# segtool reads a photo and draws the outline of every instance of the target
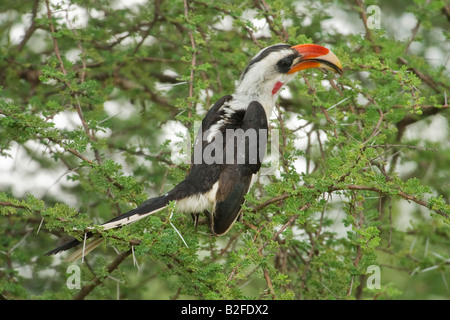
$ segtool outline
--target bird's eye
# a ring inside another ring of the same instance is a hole
[[[280,72],[282,73],[286,73],[291,69],[292,63],[292,58],[288,57],[282,59],[277,62],[277,66]]]

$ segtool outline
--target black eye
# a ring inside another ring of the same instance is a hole
[[[293,60],[291,57],[287,57],[282,59],[277,62],[277,66],[281,74],[282,73],[287,73],[291,68]]]

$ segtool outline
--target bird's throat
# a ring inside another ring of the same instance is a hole
[[[275,95],[284,84],[284,83],[279,81],[277,82],[276,82],[272,90],[272,95]]]

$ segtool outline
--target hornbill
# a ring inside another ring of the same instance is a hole
[[[313,44],[302,44],[293,46],[286,44],[277,44],[262,49],[249,63],[243,72],[238,82],[234,93],[220,98],[205,115],[194,146],[194,156],[200,154],[200,159],[195,159],[185,179],[164,195],[149,199],[136,208],[101,225],[105,230],[118,227],[135,222],[167,207],[171,201],[175,201],[176,211],[192,213],[195,224],[200,213],[206,212],[212,234],[219,236],[225,234],[240,216],[244,198],[260,168],[267,141],[268,120],[280,92],[281,87],[293,79],[298,71],[311,68],[325,68],[342,75],[342,67],[337,57],[328,49],[322,46]],[[78,239],[74,239],[46,253],[48,255],[67,250],[81,243]],[[82,250],[86,254],[101,242],[103,238],[99,237]],[[230,138],[227,134],[230,130],[244,132],[244,138],[240,139],[234,135]],[[250,139],[246,134],[249,130],[255,133],[256,139]],[[95,234],[88,232],[85,237],[90,237]],[[209,150],[209,159],[204,158]],[[73,258],[80,258],[79,254]],[[252,153],[252,149],[257,151]]]

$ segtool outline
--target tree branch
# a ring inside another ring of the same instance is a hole
[[[342,187],[340,186],[332,186],[328,188],[327,192],[331,193],[337,191],[353,190],[366,191],[373,191],[382,194],[386,194],[388,193],[376,187],[372,187],[363,185],[347,185]],[[436,210],[431,208],[426,201],[417,198],[401,190],[397,190],[397,195],[405,199],[405,200],[412,201],[433,211],[445,218],[449,218],[450,216],[445,212],[441,210]],[[273,204],[294,196],[299,196],[296,194],[283,194],[283,195],[275,197],[253,208],[252,212],[256,212],[262,209],[271,204]],[[308,186],[309,189],[314,189],[314,186]]]
[[[107,276],[103,276],[99,277],[95,277],[93,280],[90,284],[83,287],[81,289],[73,298],[73,300],[82,300],[89,294],[107,278]],[[120,264],[132,253],[132,249],[129,249],[129,250],[118,255],[113,261],[113,262],[108,265],[106,269],[108,275],[112,273],[115,269],[117,269]]]
[[[20,52],[24,48],[26,44],[33,34],[37,28],[36,24],[35,19],[37,15],[37,11],[39,3],[39,0],[35,0],[33,4],[31,22],[30,26],[25,33],[25,34],[21,42],[17,45],[16,49]]]
[[[189,89],[188,112],[188,118],[192,118],[192,110],[193,104],[192,100],[193,96],[194,77],[196,64],[196,53],[197,49],[195,40],[193,34],[192,30],[188,27],[188,32],[191,44],[192,50],[191,68],[190,73]],[[184,14],[187,21],[189,20],[189,5],[188,0],[183,0],[184,6]]]

